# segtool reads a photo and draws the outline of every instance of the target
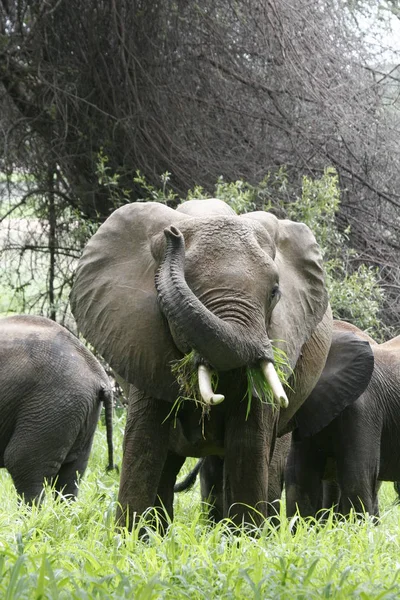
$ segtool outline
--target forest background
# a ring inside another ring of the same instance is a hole
[[[44,314],[75,329],[68,308],[68,297],[76,262],[88,238],[114,209],[129,201],[158,200],[173,207],[186,197],[220,196],[240,212],[265,208],[310,224],[324,250],[335,316],[352,321],[382,340],[398,334],[400,275],[400,146],[399,123],[400,62],[399,5],[397,1],[317,0],[263,0],[145,1],[2,0],[0,10],[0,313],[29,312]]]

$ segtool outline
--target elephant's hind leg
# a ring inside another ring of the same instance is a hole
[[[378,483],[379,459],[375,457],[372,461],[356,462],[350,465],[348,461],[343,461],[338,468],[339,476],[339,482],[341,490],[340,512],[345,515],[349,514],[351,510],[358,514],[368,513],[370,515],[377,518],[379,517],[378,497],[378,491],[379,487]]]
[[[66,460],[61,466],[57,474],[55,481],[55,490],[64,497],[70,499],[76,498],[78,494],[78,483],[84,474],[88,463],[93,437],[86,445],[76,458],[70,461]]]
[[[380,447],[378,433],[379,421],[371,423],[362,412],[362,405],[356,404],[346,409],[346,416],[341,422],[336,451],[337,457],[337,478],[341,491],[340,512],[345,515],[349,514],[351,510],[359,514],[367,513],[375,517],[379,517],[379,513],[377,497],[379,486],[378,479],[380,460]]]
[[[11,439],[6,449],[4,457],[4,464],[12,478],[18,494],[29,504],[40,501],[43,491],[43,487],[45,482],[52,484],[62,461],[62,457],[46,456],[42,447],[37,448],[37,436],[35,436],[36,441],[24,439],[23,443],[19,440],[23,439],[18,435]]]
[[[76,497],[78,493],[78,480],[81,475],[77,469],[74,462],[72,463],[65,463],[61,466],[59,471],[55,479],[55,491],[63,496],[62,497],[71,499]]]
[[[163,470],[157,492],[156,508],[160,508],[159,512],[161,520],[161,527],[165,530],[168,525],[168,521],[172,522],[173,518],[174,486],[180,469],[185,461],[185,458],[169,451],[167,457]]]
[[[217,523],[223,519],[223,504],[224,500],[223,485],[224,460],[217,456],[207,456],[203,464],[200,472],[201,488],[201,496],[203,504],[208,511],[210,520],[215,523]]]

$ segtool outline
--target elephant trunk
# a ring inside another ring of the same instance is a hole
[[[184,276],[185,248],[183,235],[176,227],[172,226],[164,230],[167,242],[165,256],[156,275],[155,281],[160,305],[180,346],[185,344],[185,349],[193,349],[213,367],[218,370],[228,370],[262,361],[273,362],[272,348],[264,326],[262,331],[256,327],[252,330],[240,324],[222,319],[209,310],[195,295],[187,284]]]

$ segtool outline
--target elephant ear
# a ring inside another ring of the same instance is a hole
[[[181,357],[173,343],[167,323],[159,310],[154,280],[158,262],[153,258],[152,249],[155,240],[161,246],[164,240],[163,229],[169,225],[187,221],[189,217],[158,203],[131,203],[118,209],[110,216],[89,241],[78,264],[70,299],[71,307],[79,329],[84,336],[123,379],[157,397],[165,397],[165,388],[171,388],[171,399],[174,393],[170,362]]]
[[[311,393],[294,416],[294,421],[300,437],[306,437],[316,434],[325,427],[348,406],[360,397],[367,387],[371,378],[374,367],[374,354],[368,341],[361,339],[351,332],[344,332],[334,331],[331,346],[324,369],[316,385]]]
[[[304,223],[298,223],[288,220],[279,220],[272,214],[260,211],[246,214],[243,218],[257,220],[266,228],[276,247],[276,254],[274,259],[279,271],[279,286],[281,293],[281,298],[272,313],[271,320],[268,326],[268,333],[271,340],[286,353],[291,367],[294,368],[300,355],[303,345],[311,336],[323,317],[328,307],[328,296],[325,284],[321,251],[310,229]]]

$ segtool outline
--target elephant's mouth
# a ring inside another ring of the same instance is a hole
[[[205,404],[209,406],[213,406],[219,404],[225,399],[224,395],[214,393],[212,386],[212,371],[209,366],[203,364],[199,364],[198,369],[198,382],[200,395]],[[272,362],[264,360],[260,362],[260,369],[266,381],[270,386],[274,399],[283,409],[288,407],[288,399],[274,366]]]
[[[245,324],[241,318],[221,318],[205,306],[189,287],[185,279],[185,244],[183,235],[175,226],[163,230],[167,241],[165,256],[156,274],[155,283],[161,308],[167,318],[172,335],[178,346],[184,353],[194,350],[203,359],[197,366],[198,384],[201,398],[208,406],[220,404],[225,396],[213,392],[211,381],[212,369],[224,371],[257,364],[270,387],[275,400],[281,407],[287,407],[288,400],[273,363],[274,358],[271,344],[266,332],[264,318],[257,312],[248,315]]]

